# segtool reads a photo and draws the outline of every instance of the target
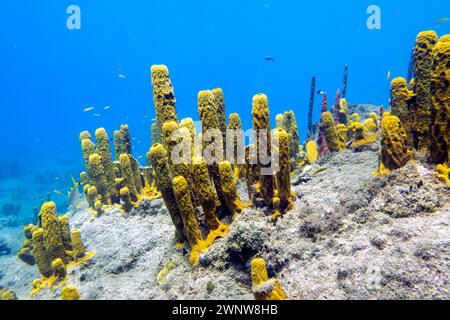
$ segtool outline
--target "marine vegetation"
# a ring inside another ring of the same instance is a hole
[[[43,205],[39,214],[39,218],[36,225],[25,225],[24,232],[25,239],[22,248],[18,254],[18,258],[28,265],[32,266],[36,265],[42,278],[34,281],[33,286],[32,295],[36,294],[42,289],[48,288],[53,289],[65,283],[67,270],[84,263],[95,254],[87,251],[83,244],[79,230],[70,227],[68,215],[57,217],[57,209],[55,203],[49,202]]]
[[[186,262],[166,257],[154,274],[157,286],[164,287],[174,273],[186,263],[191,271],[199,265],[206,266],[214,260],[213,243],[233,242],[226,254],[233,256],[233,250],[242,252],[241,265],[249,277],[247,284],[256,300],[285,300],[287,297],[278,279],[268,277],[282,269],[283,260],[271,265],[270,255],[259,255],[259,248],[242,249],[239,240],[219,240],[235,232],[232,225],[247,225],[239,219],[254,214],[278,230],[297,218],[292,214],[296,207],[309,205],[304,199],[305,194],[292,192],[292,185],[306,183],[317,176],[326,177],[335,164],[329,165],[324,159],[333,157],[362,155],[369,149],[378,170],[373,178],[369,170],[368,176],[378,182],[386,175],[398,179],[397,174],[413,160],[428,162],[435,171],[432,178],[450,185],[450,72],[450,36],[439,39],[435,32],[419,33],[414,51],[414,80],[409,83],[403,78],[394,78],[391,83],[391,105],[389,111],[381,107],[366,113],[356,111],[347,101],[348,65],[345,66],[343,88],[337,90],[333,106],[329,109],[327,93],[320,90],[322,105],[319,124],[312,123],[316,78],[312,78],[307,139],[303,144],[300,140],[299,126],[293,109],[276,115],[272,124],[268,95],[257,93],[249,103],[253,134],[250,144],[245,145],[241,117],[238,113],[226,114],[225,92],[220,88],[200,90],[197,96],[197,111],[201,129],[198,133],[194,122],[195,114],[181,120],[177,111],[177,101],[168,68],[164,65],[154,65],[151,69],[151,81],[156,118],[150,129],[152,145],[146,154],[146,166],[142,166],[132,153],[130,128],[123,123],[110,140],[105,128],[98,128],[93,136],[88,130],[79,134],[85,171],[80,173],[80,184],[94,222],[115,209],[121,219],[128,221],[137,212],[151,215],[147,206],[153,199],[165,207],[163,213],[169,216],[172,230],[170,247],[186,256]],[[43,290],[61,288],[61,300],[80,300],[77,287],[67,285],[68,270],[89,260],[94,254],[85,248],[80,230],[71,227],[68,215],[58,216],[55,203],[47,202],[42,205],[36,225],[25,225],[24,230],[25,240],[17,256],[24,263],[37,268],[42,277],[33,281],[32,296]],[[296,232],[315,241],[319,233],[339,230],[340,225],[335,217],[341,213],[328,211],[324,215],[326,222],[304,220]],[[248,246],[262,244],[267,232],[264,227],[256,228],[253,219],[246,230],[233,237],[238,239],[244,232],[250,239]],[[1,290],[0,297],[5,300],[15,298],[13,291]],[[359,203],[350,203],[349,207],[359,215]],[[385,245],[374,239],[371,243],[379,249]],[[208,292],[214,291],[214,284],[207,283]],[[346,276],[343,270],[338,275],[339,279]],[[297,182],[290,182],[294,175]]]
[[[380,162],[380,173],[385,173],[398,168],[406,164],[407,160],[411,158],[411,151],[415,152],[418,156],[425,157],[429,163],[438,166],[438,171],[442,172],[450,161],[450,78],[448,67],[450,60],[450,40],[448,35],[439,38],[435,31],[425,31],[418,34],[413,52],[414,70],[415,78],[411,80],[411,87],[404,78],[395,78],[391,84],[391,117],[382,117],[383,135],[383,146],[384,154]],[[396,158],[390,160],[385,157],[389,153]]]

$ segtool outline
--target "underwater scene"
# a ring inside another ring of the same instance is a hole
[[[450,300],[450,1],[442,0],[277,1],[273,0],[224,1],[140,0],[133,1],[81,0],[24,0],[3,2],[0,12],[0,65],[2,137],[0,147],[0,300],[200,300],[204,301],[305,300]]]

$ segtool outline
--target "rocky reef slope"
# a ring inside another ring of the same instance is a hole
[[[449,225],[450,219],[449,188],[437,180],[434,174],[417,161],[387,176],[377,178],[371,174],[377,169],[377,154],[374,150],[357,153],[346,151],[323,159],[319,165],[293,177],[294,191],[299,197],[295,208],[275,224],[263,209],[246,209],[233,223],[227,236],[216,241],[195,268],[189,264],[187,252],[175,248],[173,225],[161,199],[145,202],[125,217],[115,208],[99,218],[91,219],[91,212],[84,211],[74,214],[71,219],[73,226],[80,229],[87,248],[97,254],[88,263],[69,271],[69,283],[77,287],[83,299],[253,299],[250,275],[250,259],[257,256],[265,258],[270,275],[278,278],[289,299],[449,299]],[[2,259],[3,280],[13,274],[20,279],[14,286],[20,298],[30,298],[26,288],[31,286],[32,268],[17,268],[18,264],[12,259]],[[58,299],[60,294],[56,292],[42,291],[36,299]]]

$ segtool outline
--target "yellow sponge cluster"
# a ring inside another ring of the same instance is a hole
[[[120,129],[114,132],[114,147],[115,161],[113,160],[109,140],[110,140],[105,129],[99,128],[95,134],[97,145],[95,145],[91,139],[89,132],[85,131],[80,134],[81,145],[85,161],[86,171],[80,174],[80,178],[83,188],[84,193],[91,208],[96,216],[101,215],[105,206],[117,205],[121,204],[123,211],[128,212],[134,207],[137,207],[144,198],[152,199],[161,196],[155,185],[152,172],[149,167],[141,167],[139,163],[131,154],[132,149],[129,128],[127,125],[122,125]]]
[[[64,283],[66,277],[67,269],[85,262],[93,256],[93,253],[87,251],[82,241],[80,231],[75,229],[71,230],[68,217],[64,216],[58,217],[55,203],[51,202],[44,203],[39,214],[39,220],[37,225],[28,225],[24,227],[24,234],[26,238],[23,247],[18,256],[23,261],[30,265],[36,264],[39,271],[43,278],[42,280],[36,280],[32,294],[36,293],[41,289]],[[23,252],[27,252],[26,257]]]

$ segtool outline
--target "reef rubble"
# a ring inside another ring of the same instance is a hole
[[[309,181],[300,183],[292,189],[301,199],[290,213],[274,223],[266,209],[249,208],[237,215],[227,235],[216,240],[207,252],[200,256],[199,264],[193,268],[189,262],[188,251],[175,247],[174,226],[161,199],[146,200],[124,216],[117,207],[92,220],[92,212],[82,210],[73,214],[70,220],[72,227],[80,230],[86,249],[96,253],[89,261],[68,271],[68,284],[75,286],[83,299],[201,299],[216,300],[241,299],[252,300],[251,258],[258,256],[265,260],[270,278],[276,276],[288,299],[448,299],[450,295],[448,281],[450,273],[448,228],[450,220],[449,187],[437,179],[434,173],[419,162],[413,162],[389,175],[375,176],[371,173],[377,170],[378,156],[376,151],[354,152],[347,150],[325,157],[316,166],[322,170],[313,170]],[[0,278],[0,286],[7,286],[6,280],[13,271],[16,281],[13,288],[20,299],[29,299],[30,280],[36,271],[19,265],[12,256],[0,262],[0,269],[4,276]],[[61,295],[60,288],[53,291],[41,291],[34,299],[59,299]],[[239,186],[238,191],[245,200],[246,187]]]

